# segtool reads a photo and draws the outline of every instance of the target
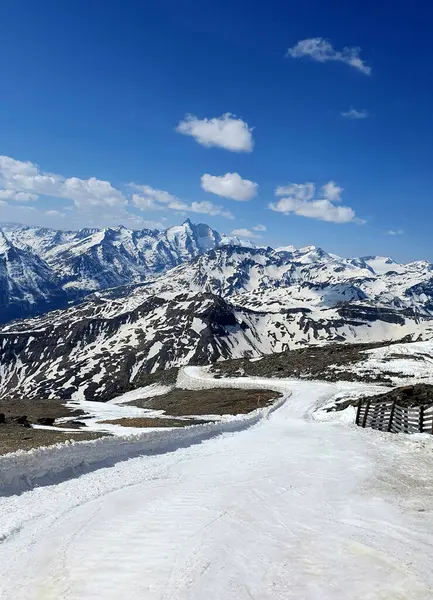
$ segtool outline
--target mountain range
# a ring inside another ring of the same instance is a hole
[[[122,285],[142,282],[155,275],[191,259],[208,250],[223,244],[241,244],[239,238],[223,236],[205,224],[195,225],[188,220],[180,226],[170,228],[164,231],[152,230],[132,230],[121,226],[102,229],[82,229],[78,231],[63,231],[18,225],[3,225],[0,229],[0,324],[11,320],[35,315],[76,302],[92,292]]]
[[[245,246],[239,240],[226,238],[205,225],[194,225],[188,221],[164,232],[135,232],[121,228],[80,232],[55,232],[33,228],[3,228],[3,243],[11,263],[15,255],[38,273],[38,278],[29,277],[47,297],[55,298],[54,289],[61,290],[74,304],[39,316],[5,324],[0,328],[0,396],[38,398],[84,398],[104,401],[143,384],[151,373],[189,363],[203,364],[227,358],[248,357],[258,359],[265,354],[281,352],[311,344],[426,339],[433,337],[433,265],[425,261],[401,264],[386,257],[341,258],[314,246],[297,249],[291,246],[279,248]],[[45,274],[52,274],[53,288],[43,286]],[[68,295],[71,288],[81,295],[81,302]]]

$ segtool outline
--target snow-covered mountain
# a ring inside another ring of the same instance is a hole
[[[252,358],[316,343],[323,344],[336,341],[363,342],[402,339],[415,340],[433,338],[433,266],[423,261],[400,266],[389,259],[375,258],[343,259],[312,246],[300,249],[248,248],[236,245],[225,245],[214,248],[157,276],[149,276],[145,282],[95,292],[79,304],[38,317],[4,325],[0,331],[0,396],[14,396],[64,398],[81,396],[105,401],[117,394],[142,385],[149,373],[191,362],[201,364],[221,359],[248,356]]]
[[[131,230],[122,226],[103,229],[84,229],[77,231],[60,231],[44,228],[15,225],[5,225],[0,230],[0,259],[1,263],[0,280],[1,305],[0,322],[42,313],[49,309],[63,307],[69,302],[78,300],[91,292],[126,284],[142,282],[155,275],[191,259],[204,252],[223,244],[241,244],[240,240],[223,236],[205,224],[194,224],[187,220],[180,226],[172,227],[164,231],[152,230]],[[17,269],[17,259],[21,266]]]
[[[0,229],[0,322],[5,322],[20,315],[34,314],[36,312],[43,312],[66,305],[67,298],[56,275],[40,257],[27,249],[16,246],[8,240]]]

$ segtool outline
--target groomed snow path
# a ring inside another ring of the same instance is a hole
[[[309,417],[312,408],[342,389],[331,384],[287,381],[293,394],[286,403],[259,423],[240,432],[224,434],[204,442],[164,454],[134,458],[59,483],[0,499],[0,597],[4,600],[116,599],[177,600],[356,600],[425,600],[433,598],[433,576],[431,566],[433,553],[432,454],[418,449],[413,441],[331,422],[316,422]],[[201,376],[196,369],[192,378]]]

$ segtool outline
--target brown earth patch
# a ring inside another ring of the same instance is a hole
[[[129,402],[128,404],[142,408],[161,410],[172,416],[204,415],[209,414],[219,415],[228,414],[233,415],[251,412],[256,409],[270,405],[279,396],[278,392],[266,390],[252,390],[228,389],[188,390],[176,389],[164,395]]]
[[[65,431],[65,433],[53,430],[35,429],[13,424],[0,424],[0,455],[2,455],[19,450],[29,450],[44,446],[49,446],[57,443],[74,440],[75,441],[82,441],[95,439],[103,436],[105,434],[97,433],[76,433]]]
[[[30,423],[37,423],[38,419],[43,418],[51,418],[58,419],[64,417],[79,417],[85,414],[83,411],[75,409],[69,409],[59,400],[45,400],[34,399],[30,400],[22,399],[23,400],[0,399],[0,413],[4,413],[7,419],[17,416],[25,415]]]
[[[288,377],[334,381],[355,381],[390,384],[391,380],[386,374],[368,373],[359,374],[354,372],[338,370],[342,367],[349,367],[366,359],[367,355],[363,351],[390,345],[398,342],[384,342],[380,343],[358,344],[332,344],[318,347],[312,346],[300,349],[288,351],[277,354],[267,355],[256,361],[245,358],[228,360],[216,363],[212,367],[212,371],[219,377],[253,376],[281,378]]]

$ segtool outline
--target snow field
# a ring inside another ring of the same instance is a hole
[[[266,417],[285,402],[290,393],[289,391],[271,406],[258,409],[246,415],[228,416],[219,422],[187,426],[183,428],[173,428],[155,429],[138,433],[119,435],[89,441],[67,442],[47,447],[38,448],[27,452],[21,451],[0,456],[0,493],[19,491],[34,485],[43,484],[76,474],[90,468],[101,467],[111,461],[124,460],[132,456],[172,451],[179,447],[199,442],[221,433],[239,431],[255,424],[261,419]],[[203,381],[202,388],[219,387],[212,385],[216,380]],[[195,378],[190,376],[192,386],[197,384]],[[242,381],[236,385],[242,388]],[[187,375],[183,382],[187,383]],[[111,409],[116,408],[111,404]]]
[[[201,444],[179,447],[177,451],[153,456],[140,456],[49,486],[36,488],[19,496],[0,498],[0,534],[4,539],[0,564],[0,595],[3,600],[117,600],[124,598],[155,600],[395,600],[432,600],[433,576],[430,563],[433,550],[433,500],[428,487],[433,484],[431,460],[417,441],[333,423],[318,423],[311,419],[312,411],[343,391],[340,384],[288,380],[276,382],[290,388],[293,396],[251,427],[214,437]],[[222,385],[197,369],[189,369],[184,376],[198,386]],[[257,387],[257,380],[237,382],[242,386]]]

